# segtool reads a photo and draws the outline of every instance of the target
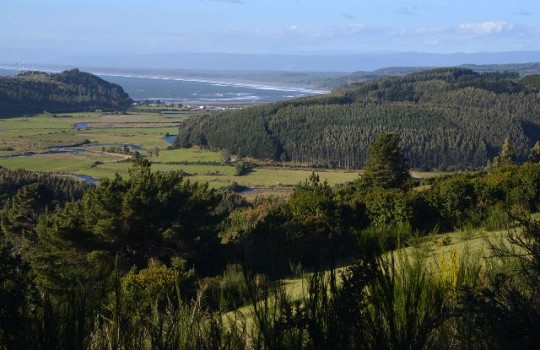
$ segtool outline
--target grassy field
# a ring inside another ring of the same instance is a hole
[[[177,134],[177,124],[186,117],[199,115],[200,111],[188,111],[176,108],[150,107],[138,107],[126,115],[90,113],[40,114],[33,117],[25,117],[0,120],[0,166],[13,169],[20,168],[29,170],[87,175],[98,178],[111,178],[117,173],[127,177],[130,163],[125,161],[131,156],[118,153],[111,153],[111,147],[115,147],[117,152],[125,145],[129,146],[131,152],[136,151],[152,160],[154,169],[163,171],[182,170],[193,180],[207,182],[214,188],[228,186],[235,182],[245,187],[259,188],[256,195],[277,194],[284,197],[290,194],[290,187],[304,181],[314,170],[305,168],[272,167],[261,164],[242,176],[236,176],[234,166],[222,164],[222,153],[194,148],[190,149],[167,149],[170,145],[163,136]],[[335,170],[315,169],[322,180],[334,185],[355,180],[359,175],[359,171],[350,172]],[[51,147],[65,147],[85,150],[77,154],[48,154]],[[424,177],[427,175],[418,173],[416,177]],[[276,187],[284,190],[275,191]]]
[[[199,162],[203,163],[204,162],[221,163],[222,158],[220,152],[214,152],[202,150],[194,148],[188,149],[181,149],[163,150],[159,152],[159,156],[155,160],[158,162],[192,162],[196,163]]]

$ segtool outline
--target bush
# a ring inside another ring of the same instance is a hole
[[[368,216],[372,224],[377,227],[387,227],[396,226],[401,223],[405,222],[409,223],[413,215],[413,211],[409,203],[408,197],[406,192],[396,189],[374,189],[366,195],[365,199]]]
[[[501,230],[509,228],[509,217],[507,212],[500,203],[495,205],[487,208],[487,212],[484,226],[486,230],[490,231],[494,231]]]
[[[252,171],[253,165],[249,163],[241,161],[235,164],[235,175],[238,176],[242,176],[247,174]]]
[[[226,311],[233,310],[242,306],[247,302],[247,287],[244,275],[241,266],[237,265],[228,265],[226,269],[221,276],[211,277],[204,279],[202,283],[206,289],[206,296],[205,300],[210,308],[214,310]]]

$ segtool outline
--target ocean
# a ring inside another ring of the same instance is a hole
[[[325,93],[327,91],[293,86],[295,87],[267,84],[254,82],[224,81],[205,79],[184,78],[175,76],[167,76],[162,74],[158,76],[144,75],[117,74],[94,72],[95,74],[108,81],[122,86],[132,99],[139,101],[147,100],[176,103],[213,104],[243,104],[266,103]],[[0,68],[0,76],[13,75],[18,72],[13,69]]]

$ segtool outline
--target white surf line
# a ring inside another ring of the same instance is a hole
[[[311,89],[307,88],[275,85],[269,85],[253,83],[234,82],[213,80],[175,77],[150,75],[121,74],[119,73],[110,73],[95,71],[87,71],[101,77],[105,76],[118,77],[141,79],[169,80],[178,81],[195,82],[211,84],[219,86],[229,86],[251,88],[262,90],[268,90],[305,93],[316,94],[325,94],[330,92],[329,90]],[[48,73],[58,73],[63,70],[44,68],[34,68],[34,71],[42,71]],[[19,71],[24,71],[21,69],[4,66],[0,66],[0,69]]]
[[[181,81],[205,83],[220,86],[229,86],[251,88],[261,90],[268,90],[279,91],[296,92],[316,94],[324,94],[331,91],[325,90],[320,90],[297,87],[274,85],[268,85],[253,83],[234,82],[226,81],[221,81],[205,79],[184,78],[178,77],[147,75],[120,74],[116,73],[91,72],[94,74],[101,76],[122,77],[126,78],[147,79],[164,80]]]

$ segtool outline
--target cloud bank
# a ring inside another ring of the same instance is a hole
[[[514,28],[514,24],[512,23],[501,21],[486,21],[488,22],[472,23],[464,23],[459,25],[458,28],[459,32],[468,34],[477,35],[486,35],[508,31],[510,31]]]

